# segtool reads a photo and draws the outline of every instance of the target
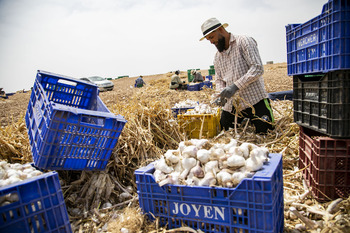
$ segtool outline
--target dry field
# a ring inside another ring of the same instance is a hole
[[[145,76],[146,86],[138,89],[132,88],[136,77],[113,80],[115,87],[113,91],[100,93],[101,98],[111,112],[122,115],[128,121],[124,128],[105,171],[101,172],[58,171],[72,227],[75,232],[121,232],[121,228],[128,229],[128,233],[139,232],[198,232],[193,229],[184,228],[170,231],[160,227],[154,222],[149,222],[139,211],[134,174],[135,170],[158,158],[169,149],[176,149],[180,141],[186,140],[185,136],[181,134],[178,126],[174,123],[170,109],[175,103],[188,99],[194,100],[203,103],[209,103],[214,90],[208,89],[198,92],[168,90],[171,73]],[[350,223],[349,219],[350,199],[335,202],[319,203],[312,195],[303,181],[298,165],[298,158],[299,128],[293,121],[293,106],[291,101],[273,101],[272,105],[276,121],[276,129],[265,136],[255,135],[252,126],[247,124],[224,133],[219,137],[211,140],[221,141],[240,136],[239,140],[250,142],[268,147],[271,153],[282,153],[283,157],[284,191],[284,201],[285,205],[284,218],[285,232],[350,232]],[[30,92],[23,93],[19,92],[5,100],[0,98],[0,158],[7,161],[24,163],[32,161],[30,149],[24,120],[24,116],[30,96]],[[268,92],[292,90],[292,78],[287,75],[287,63],[265,65],[264,81]],[[181,72],[180,76],[183,80],[187,80],[187,72]],[[202,70],[202,75],[208,75],[208,70]]]

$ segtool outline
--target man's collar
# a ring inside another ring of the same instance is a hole
[[[229,54],[231,50],[230,49],[230,48],[232,44],[236,39],[234,35],[230,33],[228,34],[230,34],[229,47],[229,48],[221,52],[221,53],[225,54]]]

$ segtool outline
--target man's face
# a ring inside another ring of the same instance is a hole
[[[211,43],[215,45],[219,52],[223,52],[225,49],[225,37],[221,34],[219,30],[216,30],[210,33],[210,34],[206,36],[206,39],[210,41]]]

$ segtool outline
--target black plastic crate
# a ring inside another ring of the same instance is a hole
[[[293,76],[293,93],[294,115],[294,121],[298,124],[335,138],[350,138],[350,70],[340,71],[329,72],[325,74],[311,75],[299,75]]]

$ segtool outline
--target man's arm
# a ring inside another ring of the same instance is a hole
[[[226,84],[226,83],[222,78],[221,72],[214,64],[215,70],[215,79],[216,91],[219,92],[225,88]]]
[[[247,86],[251,83],[255,81],[260,77],[262,76],[264,72],[264,68],[261,59],[258,49],[256,41],[253,38],[249,37],[245,37],[240,40],[240,42],[239,46],[241,46],[242,55],[249,66],[250,67],[246,74],[236,81],[235,84],[239,89],[245,88]]]

